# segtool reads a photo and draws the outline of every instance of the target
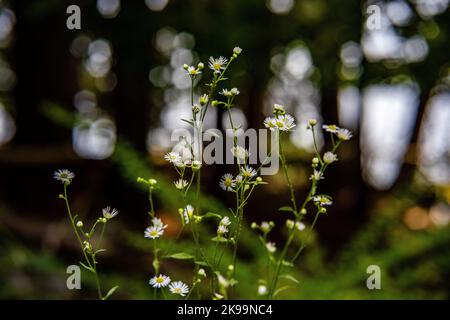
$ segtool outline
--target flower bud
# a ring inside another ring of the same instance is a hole
[[[76,225],[78,228],[82,228],[83,226],[83,222],[82,221],[78,221],[76,224]]]
[[[315,119],[309,119],[309,121],[308,122],[311,127],[315,126],[317,124],[317,120]]]
[[[187,64],[183,64],[183,69],[187,70],[189,67]]]
[[[198,68],[198,69],[202,70],[204,68],[204,64],[201,62],[199,62],[197,66]]]

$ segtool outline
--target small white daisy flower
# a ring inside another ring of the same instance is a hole
[[[266,248],[270,253],[274,253],[276,250],[276,244],[273,242],[267,242],[266,244]]]
[[[188,181],[187,181],[183,179],[180,179],[176,181],[175,180],[174,184],[176,188],[176,189],[181,190],[182,190],[186,187],[188,186]]]
[[[276,130],[277,129],[276,120],[274,117],[267,117],[264,121],[264,126],[272,131]]]
[[[296,226],[297,230],[302,231],[306,228],[305,224],[301,223],[303,222],[298,221],[295,223],[295,228]]]
[[[290,131],[296,126],[294,118],[290,115],[288,114],[284,114],[286,115],[280,115],[275,118],[275,123],[277,128],[282,131]]]
[[[102,211],[103,216],[108,220],[113,218],[118,214],[118,210],[114,208],[111,210],[109,206],[105,208]]]
[[[332,133],[337,133],[340,128],[338,126],[334,125],[323,125],[322,128],[326,131]]]
[[[246,166],[242,168],[241,173],[244,178],[250,178],[254,177],[257,173],[256,170],[249,166]]]
[[[244,160],[249,157],[250,153],[244,148],[240,146],[234,146],[231,148],[231,152],[235,158],[237,158],[241,160]]]
[[[233,191],[233,189],[236,185],[235,181],[233,179],[233,175],[232,175],[228,173],[223,175],[219,184],[219,185],[223,190],[228,191]]]
[[[186,71],[188,75],[192,76],[190,77],[195,76],[201,74],[201,73],[200,69],[196,68],[193,66],[189,66]]]
[[[312,175],[310,176],[310,180],[318,181],[322,179],[323,179],[323,175],[320,171],[314,170]]]
[[[222,70],[226,69],[225,68],[225,66],[228,60],[225,58],[221,56],[220,57],[215,59],[212,57],[209,58],[209,60],[208,65],[211,70],[215,72],[214,73],[220,74]]]
[[[326,152],[323,157],[324,162],[328,164],[330,164],[338,160],[337,155],[331,152]]]
[[[160,274],[159,276],[155,276],[150,279],[149,284],[155,288],[158,288],[165,287],[169,284],[171,280],[170,277],[166,276],[167,275]]]
[[[154,239],[158,238],[164,234],[164,229],[160,227],[154,226],[153,226],[146,228],[146,229],[144,233],[144,237],[152,239]]]
[[[232,94],[233,95],[235,96],[240,94],[240,91],[236,88],[232,88],[230,91]]]
[[[56,171],[55,171],[53,176],[54,178],[55,179],[60,181],[64,184],[69,184],[75,176],[75,174],[66,169],[61,169]]]
[[[330,197],[323,195],[313,196],[313,201],[317,204],[321,206],[331,205],[332,203],[332,201]]]
[[[189,287],[184,283],[181,281],[174,281],[176,282],[171,282],[169,285],[169,289],[172,294],[177,294],[184,297],[189,291]]]
[[[231,222],[228,216],[225,216],[221,219],[220,224],[221,225],[228,226],[232,223]]]
[[[165,229],[167,226],[167,224],[164,224],[161,219],[157,217],[153,217],[152,220],[152,222],[153,226],[154,226],[161,229]]]
[[[227,234],[229,230],[228,229],[225,225],[221,224],[219,224],[217,231],[218,235],[222,235],[221,236],[226,234],[226,232]]]
[[[178,153],[174,152],[168,152],[163,158],[171,163],[172,163],[176,164],[181,162],[181,157]]]
[[[190,205],[188,205],[184,208],[183,212],[183,216],[185,224],[188,224],[190,220],[191,217],[192,219],[194,212],[194,208]]]
[[[268,291],[267,288],[267,286],[265,285],[259,285],[258,288],[258,295],[266,295]]]
[[[345,140],[343,141],[350,140],[352,136],[352,135],[351,131],[347,129],[339,129],[337,132],[337,137],[341,140]]]
[[[234,54],[239,55],[242,51],[243,50],[239,47],[237,46],[233,48],[233,52]]]

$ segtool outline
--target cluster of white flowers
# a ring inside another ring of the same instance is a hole
[[[294,118],[291,115],[287,114],[280,114],[273,117],[267,117],[264,121],[264,126],[272,131],[278,130],[283,131],[292,131],[295,127],[296,126]]]
[[[160,218],[155,217],[153,218],[152,219],[152,226],[148,227],[144,232],[144,237],[152,239],[154,239],[158,238],[164,234],[164,230],[167,226],[168,225],[164,224]]]
[[[331,124],[333,125],[323,125],[322,128],[326,131],[336,135],[340,140],[346,141],[351,139],[352,135],[351,131],[347,129],[338,127],[338,126]]]
[[[75,175],[75,174],[66,169],[62,169],[55,171],[53,176],[56,180],[60,181],[64,184],[70,184],[73,179],[74,179]]]
[[[236,88],[232,88],[231,90],[225,89],[221,89],[223,90],[219,93],[222,95],[229,98],[232,97],[236,96],[240,94],[240,91]]]
[[[192,169],[194,169],[198,170],[201,166],[202,165],[201,161],[192,159],[192,156],[184,157],[181,156],[180,153],[174,152],[173,151],[164,155],[164,159],[172,164],[177,167],[192,167]]]
[[[163,288],[168,286],[170,291],[172,294],[176,294],[184,297],[189,291],[189,287],[184,283],[181,281],[177,281],[171,282],[171,278],[168,276],[161,274],[157,275],[159,276],[155,276],[150,279],[149,283],[152,287],[157,288]]]
[[[186,64],[183,65],[183,67],[186,71],[186,72],[191,78],[195,78],[196,76],[201,74],[201,70],[204,68],[204,64],[200,62],[199,62],[197,66],[198,67],[192,66],[190,66]]]
[[[231,223],[231,222],[228,216],[224,216],[219,223],[219,225],[217,231],[218,236],[223,236],[227,234],[229,232],[228,227]]]

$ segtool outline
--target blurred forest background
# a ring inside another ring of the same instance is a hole
[[[66,290],[66,267],[79,261],[81,256],[67,220],[64,205],[58,198],[61,186],[51,178],[54,170],[66,167],[77,174],[71,188],[73,207],[80,216],[95,219],[107,204],[121,211],[112,223],[106,238],[108,251],[100,257],[101,277],[108,283],[121,285],[115,299],[149,299],[152,294],[147,281],[152,276],[150,242],[142,236],[147,223],[147,198],[135,180],[137,176],[158,178],[162,188],[157,193],[157,211],[172,226],[167,235],[173,237],[177,229],[177,203],[173,197],[173,171],[161,158],[170,148],[170,131],[183,125],[177,119],[190,112],[189,84],[181,65],[207,61],[210,56],[229,56],[234,45],[244,49],[231,71],[232,81],[226,84],[241,89],[235,114],[244,127],[260,128],[273,103],[283,103],[300,123],[287,151],[295,187],[300,195],[307,189],[312,142],[304,126],[309,118],[317,118],[320,123],[336,123],[354,131],[354,138],[340,149],[338,164],[330,168],[322,192],[332,195],[335,201],[328,214],[320,219],[315,236],[294,270],[301,285],[283,294],[279,298],[301,299],[448,299],[450,294],[450,143],[448,131],[450,120],[450,16],[448,0],[345,1],[341,0],[158,0],[12,1],[0,0],[0,299],[62,299],[96,297],[92,279],[84,272],[82,292]],[[264,220],[284,221],[277,209],[289,200],[282,174],[264,178],[270,183],[258,190],[247,208],[247,224]],[[243,248],[239,251],[240,296],[257,298],[257,281],[264,269],[257,236],[247,229]],[[224,213],[232,202],[218,186],[219,177],[228,169],[225,165],[206,168],[204,207]],[[382,273],[382,290],[366,289],[367,265],[379,265]],[[66,29],[66,8],[73,3],[81,7],[81,30]],[[367,9],[371,4],[380,9],[379,28],[369,28]],[[207,127],[227,127],[221,113],[211,109]],[[168,261],[163,268],[189,281],[182,264]],[[273,241],[280,241],[285,236],[280,225]],[[321,137],[320,144],[325,149],[327,141]]]

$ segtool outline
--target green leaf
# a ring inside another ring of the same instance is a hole
[[[102,300],[107,300],[119,287],[120,286],[116,286],[112,288],[111,288],[106,295],[106,296],[103,297]]]
[[[201,217],[206,218],[215,218],[222,219],[222,216],[216,213],[210,212],[208,212]]]
[[[95,254],[102,252],[106,252],[108,250],[104,249],[99,249],[95,251]]]
[[[86,269],[91,272],[94,272],[93,268],[90,267],[86,265],[80,261],[80,263],[79,261],[80,265]]]
[[[288,267],[292,267],[294,266],[292,262],[284,260],[282,261],[282,265]]]
[[[278,210],[278,211],[291,212],[295,213],[295,211],[292,207],[288,206],[282,206],[284,207],[280,207]]]
[[[218,242],[225,243],[229,241],[229,240],[225,238],[220,236],[215,236],[217,237],[214,237],[210,240],[214,242]]]
[[[209,267],[209,265],[204,261],[194,261],[195,264],[202,266]]]
[[[290,289],[290,286],[284,286],[280,288],[275,291],[273,297],[275,297],[282,292],[288,289]]]
[[[166,256],[166,258],[170,258],[174,259],[185,260],[194,259],[194,256],[190,254],[182,252],[178,253],[177,253]]]
[[[182,119],[180,120],[184,122],[185,122],[192,126],[194,126],[194,122],[190,120]]]
[[[283,278],[291,281],[299,285],[301,283],[293,276],[288,274],[284,274],[279,276],[281,277],[279,278]]]

